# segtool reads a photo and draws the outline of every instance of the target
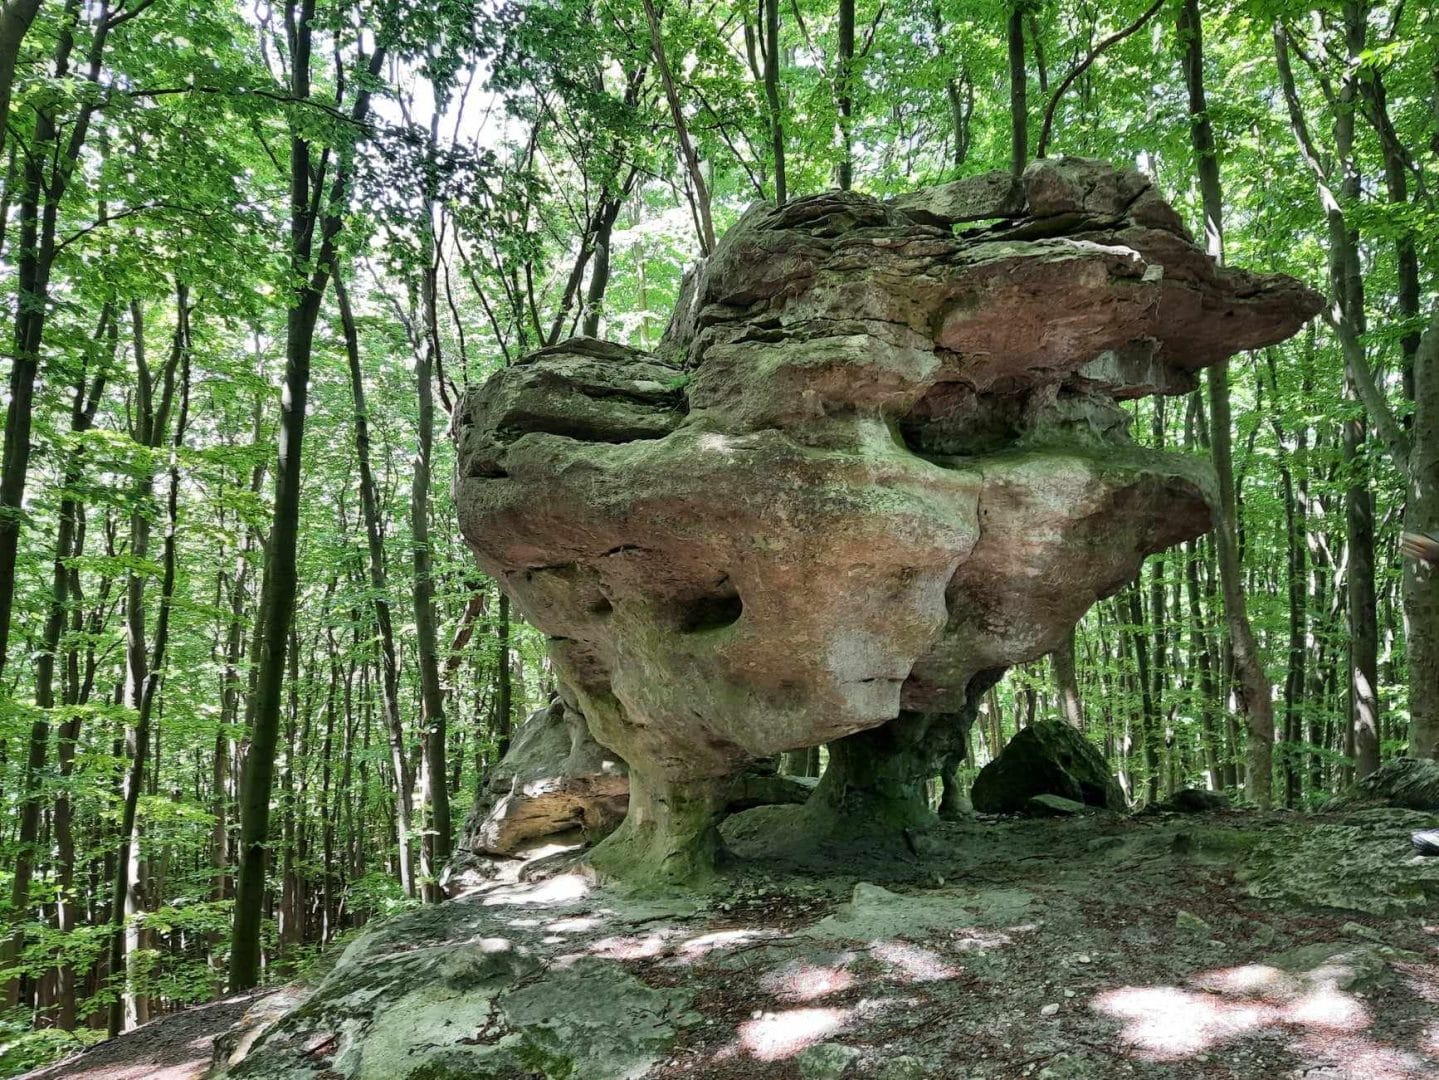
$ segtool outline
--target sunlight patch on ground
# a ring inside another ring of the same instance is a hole
[[[904,981],[917,983],[939,981],[955,978],[960,975],[960,969],[948,964],[935,951],[902,941],[876,942],[870,949],[870,954],[901,973]]]
[[[1172,987],[1125,987],[1100,993],[1092,1004],[1097,1011],[1126,1023],[1120,1038],[1138,1049],[1142,1057],[1156,1061],[1176,1060],[1207,1050],[1216,1043],[1260,1028],[1268,1021],[1271,1007],[1257,1003],[1235,1004],[1205,994]]]
[[[850,989],[855,983],[855,977],[848,967],[856,958],[855,953],[843,953],[836,957],[833,964],[826,965],[800,961],[792,961],[768,972],[760,980],[760,989],[787,1003],[807,1003]]]
[[[1119,1037],[1147,1061],[1168,1062],[1190,1057],[1226,1041],[1261,1032],[1289,1033],[1291,1049],[1309,1059],[1329,1060],[1366,1080],[1416,1080],[1434,1075],[1433,1064],[1418,1053],[1388,1046],[1364,1034],[1374,1019],[1359,997],[1340,988],[1352,979],[1352,968],[1341,962],[1329,962],[1299,974],[1264,965],[1248,965],[1199,973],[1192,981],[1199,990],[1168,986],[1114,988],[1096,995],[1091,1008],[1124,1024]],[[1439,1024],[1434,1025],[1421,1037],[1419,1049],[1426,1053],[1439,1052]]]
[[[619,935],[602,939],[591,944],[587,951],[594,956],[623,961],[633,961],[655,958],[665,951],[668,941],[676,935],[676,931],[667,928],[640,935]]]
[[[1385,1045],[1361,1035],[1330,1032],[1317,1032],[1304,1035],[1294,1046],[1309,1059],[1326,1059],[1347,1070],[1345,1075],[1366,1080],[1431,1080],[1435,1075],[1433,1062],[1427,1062],[1417,1054]]]
[[[558,934],[583,933],[601,926],[605,920],[597,916],[573,916],[553,920],[545,925],[545,929],[551,933]]]
[[[507,886],[495,890],[483,898],[482,902],[485,906],[518,905],[546,905],[577,901],[591,892],[591,883],[579,874],[564,874],[534,884]]]
[[[951,947],[961,952],[982,951],[1001,947],[1012,943],[1013,939],[1010,934],[1000,931],[988,931],[976,929],[967,929],[955,932]]]
[[[688,939],[679,946],[680,959],[686,963],[700,958],[712,952],[729,949],[763,940],[782,936],[776,930],[740,928],[711,932]]]
[[[764,1014],[739,1025],[737,1042],[720,1051],[715,1060],[723,1060],[742,1052],[758,1060],[768,1062],[788,1059],[811,1046],[823,1041],[844,1028],[852,1013],[851,1009],[829,1008],[802,1008]]]

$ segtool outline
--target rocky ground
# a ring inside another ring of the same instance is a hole
[[[977,820],[910,835],[905,842],[788,853],[753,837],[783,835],[781,807],[732,818],[730,843],[749,854],[702,896],[642,899],[595,887],[578,873],[490,884],[455,902],[388,922],[351,945],[322,982],[253,1004],[248,1029],[223,1033],[217,1055],[232,1080],[450,1080],[454,1078],[787,1080],[829,1078],[1276,1078],[1406,1080],[1439,1076],[1439,861],[1411,857],[1408,834],[1433,816],[1388,808],[1309,817],[1239,813]],[[245,1007],[234,1001],[166,1018],[33,1077],[109,1080],[198,1078],[213,1041]]]
[[[466,898],[390,922],[350,946],[327,977],[224,1074],[241,1078],[408,1080],[465,1078],[789,1080],[793,1078],[1287,1077],[1401,1080],[1439,1075],[1439,860],[1414,860],[1408,834],[1430,817],[1387,808],[1313,817],[1242,814],[975,820],[909,836],[906,843],[795,853],[757,847],[751,836],[772,836],[787,808],[768,808],[732,819],[730,841],[750,854],[707,893],[685,899],[638,899],[595,887],[578,873],[484,887]]]

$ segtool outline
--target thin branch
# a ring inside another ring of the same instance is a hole
[[[1058,86],[1050,98],[1045,110],[1043,123],[1036,153],[1037,158],[1045,157],[1052,128],[1055,111],[1060,100],[1069,86],[1093,64],[1096,59],[1111,47],[1135,33],[1150,21],[1163,7],[1165,0],[1154,0],[1153,4],[1134,22],[1127,27],[1112,34],[1095,45],[1083,61],[1074,66]]]

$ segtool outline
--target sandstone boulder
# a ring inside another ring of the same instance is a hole
[[[1089,161],[1038,161],[1014,190],[989,178],[947,195],[886,203],[842,191],[749,210],[690,281],[658,356],[582,338],[521,358],[466,395],[455,414],[460,524],[482,568],[499,579],[528,619],[551,637],[553,659],[597,740],[630,763],[631,800],[625,824],[592,853],[599,867],[637,879],[687,877],[708,867],[732,776],[753,759],[828,741],[832,767],[811,801],[849,816],[904,822],[925,814],[923,782],[958,756],[977,695],[1008,666],[1052,651],[1091,604],[1130,581],[1145,556],[1208,529],[1214,480],[1205,462],[1132,445],[1119,399],[1188,390],[1203,365],[1289,337],[1319,308],[1319,297],[1289,278],[1215,266],[1140,174]],[[1000,223],[955,233],[953,223],[993,211]]]
[[[596,840],[612,831],[623,820],[628,802],[628,776],[624,761],[595,742],[582,715],[558,700],[535,712],[516,730],[507,754],[489,773],[466,830],[464,846],[475,855],[512,855],[530,841],[578,830],[586,839]]]
[[[1185,788],[1177,791],[1167,799],[1157,805],[1156,809],[1168,812],[1192,814],[1215,812],[1230,809],[1231,803],[1227,796],[1220,792],[1196,788]]]
[[[1055,796],[1084,805],[1118,811],[1125,810],[1125,798],[1102,755],[1081,733],[1059,720],[1038,721],[1019,731],[996,758],[979,771],[970,794],[976,811],[987,813],[1014,813],[1028,811],[1035,796]]]

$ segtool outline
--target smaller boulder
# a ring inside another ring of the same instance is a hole
[[[591,736],[583,715],[568,708],[558,699],[545,708],[535,712],[519,727],[504,758],[491,770],[468,825],[465,846],[478,855],[513,855],[530,841],[579,829],[587,840],[594,841],[616,828],[626,813],[629,791],[626,763],[598,744]]]
[[[1025,811],[1031,797],[1051,794],[1086,805],[1117,811],[1125,810],[1125,799],[1102,754],[1071,726],[1059,721],[1039,721],[1018,732],[1000,754],[977,775],[971,793],[972,804],[980,813],[1016,813]]]
[[[1157,805],[1157,809],[1169,812],[1191,814],[1226,810],[1230,808],[1230,801],[1223,793],[1195,788],[1186,788],[1175,792],[1170,798]]]
[[[889,205],[912,220],[921,224],[944,228],[958,224],[1000,218],[1014,218],[1023,215],[1025,203],[1023,185],[1007,170],[997,170],[904,194],[890,201]]]
[[[735,779],[725,810],[732,814],[762,806],[802,804],[808,800],[818,782],[818,778],[790,776],[783,776],[755,771],[747,771]]]
[[[1026,803],[1025,810],[1030,816],[1047,817],[1071,817],[1091,812],[1093,808],[1081,802],[1049,794],[1032,796]]]
[[[1335,808],[1346,809],[1383,806],[1424,811],[1439,811],[1439,761],[1404,757],[1393,759],[1383,764],[1374,772],[1358,782],[1336,801]]]

